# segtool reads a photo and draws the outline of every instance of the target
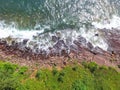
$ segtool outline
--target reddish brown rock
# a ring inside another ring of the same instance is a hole
[[[120,30],[116,29],[114,29],[110,30],[106,29],[101,30],[105,33],[105,38],[108,45],[108,51],[113,52],[116,54],[119,54],[120,56]]]

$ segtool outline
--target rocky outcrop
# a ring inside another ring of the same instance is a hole
[[[116,29],[114,29],[114,28],[110,30],[106,29],[104,29],[100,30],[104,33],[105,39],[108,45],[108,51],[112,53],[119,54],[120,56],[120,30]]]
[[[39,44],[32,42],[33,47],[32,48],[28,46],[27,45],[29,41],[28,39],[24,39],[18,42],[16,39],[9,39],[10,43],[5,39],[0,39],[0,50],[2,50],[7,55],[13,55],[18,57],[23,58],[27,60],[39,60],[45,62],[46,60],[50,60],[52,63],[51,59],[52,57],[52,60],[57,57],[61,58],[62,56],[62,60],[65,60],[71,58],[71,59],[75,59],[80,60],[77,62],[81,62],[85,60],[88,61],[94,61],[102,65],[108,65],[108,67],[111,63],[110,59],[111,60],[118,60],[113,62],[115,62],[115,64],[120,64],[120,31],[118,30],[110,30],[104,29],[102,30],[101,30],[105,37],[104,37],[106,41],[108,44],[108,51],[104,51],[104,50],[97,46],[95,47],[88,41],[83,37],[82,36],[78,36],[73,42],[68,44],[63,40],[60,38],[56,36],[52,36],[52,38],[51,38],[54,43],[53,46],[47,48],[49,49],[46,50],[41,48],[37,48],[40,47]],[[62,62],[66,63],[66,61],[64,61]],[[118,54],[117,56],[115,55]]]

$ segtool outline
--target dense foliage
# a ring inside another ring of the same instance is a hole
[[[0,62],[0,90],[119,90],[120,88],[120,84],[119,86],[120,80],[120,73],[119,73],[114,69],[110,67],[101,66],[103,67],[101,67],[97,65],[97,64],[93,62],[89,63],[84,62],[82,65],[70,65],[61,70],[57,70],[54,66],[53,70],[43,69],[38,70],[37,68],[33,70],[31,70],[26,67],[20,67],[20,66],[4,62]]]

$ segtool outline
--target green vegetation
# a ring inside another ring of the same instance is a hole
[[[120,73],[115,70],[114,68],[103,66],[101,67],[97,65],[97,64],[93,62],[89,63],[83,62],[82,65],[70,65],[61,70],[57,70],[57,68],[53,66],[53,70],[43,69],[37,70],[39,69],[30,70],[29,68],[25,67],[21,67],[17,65],[12,64],[5,62],[0,62],[0,90],[120,90]]]

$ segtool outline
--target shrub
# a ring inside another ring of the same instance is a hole
[[[86,68],[88,68],[88,63],[84,61],[83,63],[82,61],[82,65]]]
[[[72,68],[73,71],[77,71],[78,67],[76,66]]]
[[[98,65],[94,62],[90,62],[88,65],[88,69],[93,73],[95,70],[99,68]]]
[[[40,79],[42,72],[39,70],[38,70],[35,76],[37,79]]]
[[[64,72],[60,72],[59,76],[64,76],[66,74]]]
[[[63,76],[59,75],[57,80],[59,81],[57,82],[63,82]]]
[[[21,67],[18,72],[20,73],[18,74],[23,74],[29,69],[26,67]]]
[[[18,85],[18,80],[14,77],[13,76],[16,70],[17,66],[9,63],[5,63],[1,65],[3,66],[0,67],[0,90],[16,90],[16,88],[17,88],[19,84]]]
[[[102,70],[106,70],[109,69],[105,66],[102,66],[98,68]]]
[[[9,78],[5,77],[7,78],[3,80],[4,79],[0,79],[0,90],[16,90],[16,89],[19,85],[18,81],[14,78]]]
[[[99,68],[97,64],[94,62],[86,63],[88,62],[82,62],[82,64],[84,67],[89,69],[92,73],[97,69]]]
[[[118,68],[120,68],[120,65],[118,65]]]
[[[54,75],[56,75],[58,72],[56,68],[53,68],[52,73]]]
[[[72,85],[72,90],[87,90],[86,86],[82,81],[78,80],[76,80]]]
[[[10,74],[13,74],[15,71],[17,67],[16,65],[13,65],[9,63],[5,63],[3,66],[3,68],[0,68],[4,70],[4,72],[6,72]]]
[[[58,77],[58,82],[63,82],[63,78],[65,74],[64,72],[60,72],[59,76]]]

